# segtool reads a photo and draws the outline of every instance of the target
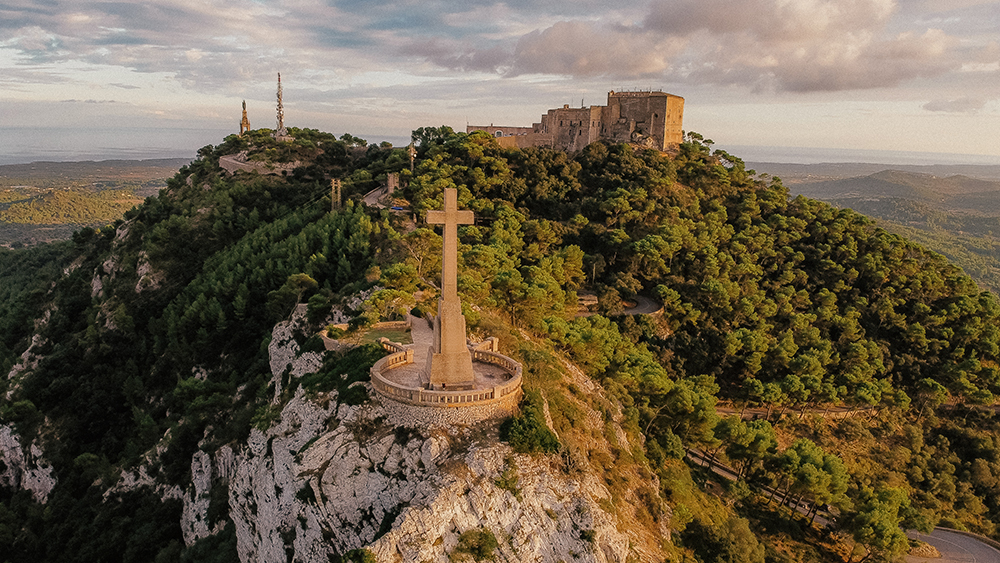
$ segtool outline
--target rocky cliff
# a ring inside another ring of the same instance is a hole
[[[626,526],[604,508],[611,505],[612,494],[596,473],[576,471],[570,474],[560,456],[520,455],[498,440],[497,424],[488,422],[468,427],[395,426],[387,422],[387,408],[374,393],[368,402],[355,406],[339,402],[336,391],[310,396],[300,387],[281,410],[280,420],[265,430],[253,429],[248,443],[233,449],[227,446],[211,454],[199,451],[191,460],[192,485],[186,496],[182,526],[188,543],[212,533],[208,516],[213,486],[228,490],[228,507],[236,528],[238,552],[242,561],[328,561],[330,556],[366,547],[380,562],[448,562],[463,531],[488,529],[497,539],[496,561],[604,561],[653,560],[658,553],[642,550],[652,536],[670,533],[666,530],[644,530]],[[284,372],[303,373],[317,364],[312,354],[299,354],[295,340],[289,337],[289,322],[276,327],[270,351],[276,381]]]

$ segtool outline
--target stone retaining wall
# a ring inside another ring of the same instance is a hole
[[[295,161],[291,163],[268,163],[260,161],[248,161],[246,150],[236,154],[222,156],[219,160],[219,166],[225,170],[229,175],[233,175],[238,171],[244,171],[257,172],[263,174],[275,174],[279,175],[290,172],[301,165],[301,161]]]
[[[431,405],[437,408],[467,407],[482,404],[490,403],[512,394],[516,394],[520,389],[522,381],[520,365],[512,359],[496,353],[477,351],[474,360],[487,361],[508,370],[512,367],[516,368],[511,379],[501,385],[486,389],[451,391],[431,390],[400,385],[385,378],[382,373],[386,370],[412,362],[412,349],[404,352],[396,352],[379,360],[371,369],[371,379],[373,388],[380,393],[395,400],[416,405]]]
[[[387,422],[396,426],[414,428],[460,426],[470,426],[482,421],[506,418],[517,414],[520,392],[508,394],[496,401],[473,404],[456,405],[464,408],[444,408],[437,406],[418,405],[406,403],[380,396],[382,404],[387,416]]]

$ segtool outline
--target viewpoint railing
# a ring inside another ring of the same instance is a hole
[[[496,365],[512,376],[502,384],[490,388],[482,389],[451,391],[433,390],[406,386],[392,381],[383,376],[383,372],[413,362],[413,350],[383,338],[378,342],[391,353],[377,361],[371,368],[371,382],[376,391],[397,401],[423,406],[446,407],[467,407],[496,402],[519,390],[522,382],[522,366],[514,360],[506,356],[490,350],[472,350],[473,360]]]

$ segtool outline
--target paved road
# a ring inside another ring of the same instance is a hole
[[[794,409],[786,408],[783,413],[788,417],[800,416],[804,414],[813,415],[819,415],[825,418],[838,419],[856,415],[868,416],[871,407],[830,406],[832,407],[807,408],[804,412],[800,409]],[[742,411],[742,419],[747,420],[767,417],[769,409],[761,407],[750,407],[743,409],[726,406],[717,406],[716,411],[722,417],[739,415]],[[770,411],[771,416],[775,416],[783,410],[779,407],[773,407]]]
[[[648,314],[653,314],[661,309],[660,305],[651,299],[641,296],[635,296],[636,306],[626,309],[623,314],[633,315]]]
[[[724,465],[713,459],[711,465],[712,471],[718,475],[730,481],[737,480],[737,475],[734,469]],[[690,447],[686,452],[690,458],[703,466],[707,465],[709,461],[708,457],[704,452]],[[807,503],[796,504],[792,507],[804,517],[809,518],[811,513],[811,506]],[[830,522],[826,516],[819,513],[813,519],[815,524],[821,528],[825,528],[829,526]],[[776,491],[769,487],[761,487],[760,494],[768,494],[780,498],[784,493]]]
[[[386,206],[380,203],[379,199],[387,194],[388,186],[381,186],[363,195],[363,201],[367,206],[381,208],[385,208]]]
[[[906,556],[905,563],[1000,563],[1000,551],[974,538],[940,528],[935,528],[930,535],[912,531],[908,533],[909,537],[923,541],[937,548],[943,557],[937,558]],[[711,467],[715,473],[729,480],[734,480],[736,476],[734,470],[721,464],[716,463]],[[689,449],[687,453],[700,464],[704,465],[707,461],[705,454],[699,450]],[[828,519],[821,515],[817,515],[815,521],[821,528],[829,525]],[[806,505],[794,506],[800,514],[808,515],[810,507]],[[762,493],[771,493],[770,489],[766,488]]]
[[[911,531],[908,536],[925,542],[937,548],[941,554],[942,558],[935,558],[906,556],[906,563],[1000,563],[1000,551],[973,538],[937,528],[929,535]]]

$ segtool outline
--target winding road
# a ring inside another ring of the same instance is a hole
[[[924,534],[914,531],[907,532],[908,537],[930,544],[940,552],[941,558],[907,555],[905,559],[906,563],[1000,563],[1000,551],[986,543],[989,539],[983,541],[962,533],[942,528],[935,528],[931,534]],[[734,470],[713,460],[710,470],[728,480],[736,480],[736,474]],[[703,467],[709,461],[705,453],[695,449],[690,449],[686,451],[689,457]],[[821,528],[830,525],[824,515],[817,515],[815,521]],[[804,515],[808,514],[809,508],[806,504],[793,507],[800,513]],[[764,488],[764,492],[772,492],[769,488]]]
[[[974,538],[941,528],[937,528],[929,535],[916,532],[907,533],[909,537],[923,541],[935,547],[941,554],[941,558],[933,558],[908,555],[905,560],[908,563],[1000,563],[1000,551]]]

